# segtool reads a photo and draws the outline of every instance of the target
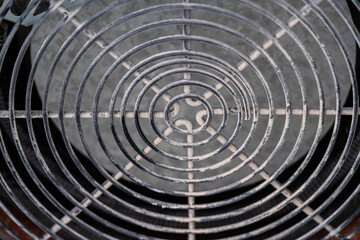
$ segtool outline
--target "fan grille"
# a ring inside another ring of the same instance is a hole
[[[359,134],[358,129],[359,19],[360,4],[356,1],[309,0],[297,1],[274,0],[270,1],[141,1],[14,1],[4,1],[1,6],[1,40],[0,147],[2,152],[0,180],[4,195],[0,197],[0,208],[31,239],[220,239],[311,239],[352,238],[360,231],[359,226],[344,230],[359,214]],[[13,229],[0,220],[0,226],[11,238],[21,238]],[[21,4],[25,6],[21,11],[15,11]]]

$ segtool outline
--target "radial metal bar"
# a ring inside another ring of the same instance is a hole
[[[96,189],[90,194],[96,199],[103,195],[102,191],[98,189]],[[81,201],[81,206],[85,207],[86,208],[92,203],[92,199],[86,198]],[[77,216],[83,211],[78,207],[76,206],[70,211],[73,216]],[[113,184],[110,180],[106,180],[102,185],[102,186],[104,190],[108,190]],[[59,220],[64,224],[69,224],[72,220],[69,216],[65,215]],[[112,177],[116,181],[123,177],[123,173],[121,171],[117,171],[119,172],[114,173]],[[51,228],[51,232],[55,234],[56,233],[61,230],[61,226],[54,224]],[[163,141],[159,136],[152,141],[155,146],[159,144]],[[123,168],[127,171],[129,171],[135,165],[131,162],[130,162]],[[171,128],[167,128],[163,133],[165,136],[169,136],[173,131]],[[152,150],[152,148],[148,146],[143,149],[144,154],[149,154]],[[51,237],[49,234],[45,234],[41,239],[46,240],[50,238]],[[135,158],[137,162],[138,161],[142,160],[142,159],[141,155],[137,155]]]
[[[298,22],[299,24],[299,20],[297,17],[293,16],[287,21],[287,25],[289,28],[293,28]],[[256,49],[250,53],[249,58],[251,61],[255,61],[261,54],[260,50]],[[303,17],[307,16],[311,11],[311,7],[307,4],[302,7],[300,11]],[[264,50],[266,50],[270,48],[274,43],[271,39],[268,39],[263,42],[262,46]],[[286,30],[281,28],[280,28],[276,30],[275,35],[276,38],[279,39],[286,34]],[[238,71],[242,71],[250,65],[245,61],[241,61],[237,66]],[[207,99],[213,96],[213,92],[206,92],[204,95],[206,99]],[[223,85],[219,83],[214,86],[218,89],[222,89]],[[314,0],[313,3],[316,4],[320,4],[323,0]]]
[[[195,203],[195,198],[189,195],[188,199],[188,203],[189,207],[188,212],[188,216],[190,220],[188,225],[189,229],[188,240],[195,240],[195,235],[192,233],[195,229],[195,223],[193,219],[194,219],[195,215],[195,211],[193,207]],[[176,121],[176,126],[184,125],[187,129],[188,131],[192,131],[193,129],[191,122],[190,122],[186,120],[180,120]],[[187,148],[187,156],[189,157],[193,157],[194,153],[194,149],[192,148]],[[190,134],[188,135],[187,136],[187,142],[190,144],[194,142],[194,136]],[[188,185],[188,192],[190,193],[194,192],[194,184],[190,183]],[[194,165],[193,161],[188,161],[188,169],[193,169]],[[190,180],[194,179],[194,173],[188,173],[188,179]]]
[[[353,116],[353,108],[349,107],[343,107],[341,111],[341,115],[346,116]],[[80,111],[80,118],[89,119],[93,118],[93,112],[89,111]],[[40,119],[44,117],[43,112],[34,110],[30,114],[31,118]],[[69,119],[73,119],[77,116],[75,111],[64,111],[64,118]],[[304,109],[296,108],[291,109],[291,114],[296,116],[300,116],[304,114]],[[22,110],[15,110],[15,118],[26,118],[26,111]],[[101,111],[97,113],[97,118],[102,118],[106,119],[109,118],[110,114],[108,111]],[[8,110],[0,110],[0,119],[7,119],[11,116]],[[315,116],[320,116],[320,109],[313,108],[309,110],[308,115]],[[332,108],[325,109],[325,115],[330,116],[336,116],[336,109]],[[47,113],[48,118],[56,119],[59,118],[59,112],[51,111]],[[286,109],[281,108],[279,109],[275,109],[274,114],[280,116],[286,115]],[[259,111],[259,115],[263,115],[266,116],[270,114],[270,110],[262,107]],[[149,118],[149,112],[143,111],[139,112],[139,118]],[[221,115],[225,112],[220,108],[213,108],[214,115]],[[136,117],[133,111],[129,111],[125,113],[125,117],[130,119]],[[164,118],[164,113],[159,111],[154,113],[154,118]],[[121,118],[120,111],[114,111],[114,118]],[[232,108],[229,108],[229,115],[237,115],[237,113],[232,111]],[[359,110],[359,116],[360,114],[360,108]]]
[[[194,197],[189,196],[188,199],[189,208],[188,211],[188,215],[189,219],[193,219],[195,216],[195,211],[193,208],[195,201]],[[195,227],[195,223],[194,221],[190,221],[188,225],[189,230],[188,239],[189,240],[195,240],[195,236],[192,232],[194,231]],[[189,25],[183,25],[183,34],[186,35],[190,35],[191,33],[191,26]],[[188,40],[184,40],[183,45],[184,50],[191,51],[191,42]],[[186,20],[187,19],[191,18],[191,10],[186,9],[185,8],[183,12],[183,16]],[[192,148],[187,148],[187,156],[189,157],[193,157],[194,149]],[[191,144],[191,142],[192,144],[194,139],[193,135],[187,135],[187,142]],[[189,72],[185,72],[184,75],[184,79],[187,80],[191,80],[191,75]],[[194,192],[194,184],[188,184],[188,192]],[[184,86],[184,93],[190,93],[191,91],[190,86]],[[187,122],[189,123],[185,123],[186,128],[190,131],[192,130],[192,126],[191,122]],[[192,161],[188,161],[188,169],[192,169],[194,167],[194,163]],[[191,180],[195,177],[193,173],[188,173],[188,179]],[[190,0],[183,0],[184,3],[190,3]],[[187,68],[191,68],[191,67],[190,63],[185,66]],[[184,100],[188,103],[191,99],[186,99]],[[190,58],[190,55],[185,57]]]
[[[188,40],[184,40],[183,43],[183,49],[189,51],[191,51],[191,42]],[[190,35],[191,33],[191,26],[189,25],[183,25],[183,34],[186,35]],[[183,14],[184,19],[190,19],[191,17],[191,10],[187,9],[184,9]],[[186,80],[190,80],[191,78],[191,74],[187,72],[185,72],[184,75],[184,79]],[[186,85],[184,87],[184,92],[186,93],[190,93],[191,91],[191,90],[190,86]],[[185,101],[189,104],[191,104],[190,99],[185,99]],[[186,64],[185,67],[187,68],[191,68],[191,66],[190,64]],[[188,3],[191,1],[189,0],[183,0],[184,3]],[[186,58],[191,58],[191,56],[186,56]]]
[[[303,205],[303,201],[296,197],[290,201],[299,208]],[[262,170],[258,173],[264,180],[268,180],[271,177],[266,171]],[[279,181],[275,180],[274,180],[269,183],[276,189],[280,189],[282,185]],[[281,193],[285,198],[289,198],[292,194],[291,190],[285,189],[281,191]],[[302,210],[305,214],[310,215],[315,211],[311,208],[312,207],[307,206],[302,209]],[[260,168],[259,167],[254,161],[248,163],[249,167],[256,171]],[[222,144],[225,144],[227,140],[221,133],[216,139]],[[324,220],[320,215],[316,215],[313,219],[318,223],[320,223],[324,222]],[[232,144],[230,144],[228,148],[230,151],[234,153],[238,150],[236,146]],[[217,131],[211,126],[210,126],[206,129],[210,135],[214,134]],[[244,154],[240,154],[239,157],[240,160],[245,161],[247,160],[247,156]],[[326,224],[325,229],[330,232],[334,229],[332,226]]]
[[[80,114],[80,118],[87,119],[91,119],[94,117],[93,112],[89,111],[81,111]],[[44,118],[44,115],[42,111],[31,111],[30,116],[35,119],[40,119]],[[65,111],[64,114],[64,118],[67,119],[72,119],[76,118],[76,112],[74,111]],[[110,113],[107,111],[101,111],[97,113],[97,118],[102,118],[107,119],[110,117]],[[15,118],[26,118],[26,111],[20,110],[21,111],[17,110],[15,112]],[[50,118],[55,119],[59,118],[59,113],[54,111],[55,112],[49,111],[51,112],[47,112],[47,117]],[[0,119],[3,118],[9,118],[9,111],[5,110],[0,110]],[[139,117],[142,118],[149,118],[149,112],[139,112]],[[154,112],[154,117],[158,118],[162,118],[164,117],[164,113],[162,112]],[[134,112],[128,112],[125,114],[126,118],[134,118],[135,115]],[[115,112],[114,113],[114,118],[121,118],[120,111],[117,111]]]
[[[89,39],[93,38],[96,34],[96,32],[87,27],[86,27],[84,31],[81,32],[89,38]],[[98,46],[103,49],[105,49],[109,44],[107,41],[102,38],[100,38],[95,41]],[[74,16],[73,16],[70,21],[75,27],[79,27],[84,23],[78,17]],[[120,58],[122,54],[118,51],[116,49],[112,49],[107,53],[116,60]],[[125,60],[120,64],[128,70],[129,70],[135,65],[130,61],[132,60]],[[60,7],[57,9],[60,13],[68,15],[69,11],[65,8],[64,7]],[[165,93],[162,97],[165,101],[170,101],[171,97],[169,94]],[[156,93],[160,91],[159,87],[155,84],[150,88]],[[141,81],[145,84],[146,84],[151,80],[147,77],[144,77]],[[133,75],[138,76],[142,73],[138,71],[137,70]]]

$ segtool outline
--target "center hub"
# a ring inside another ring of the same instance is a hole
[[[185,94],[178,95],[174,97],[169,101],[164,110],[165,120],[168,126],[178,133],[187,134],[187,135],[192,134],[196,134],[201,132],[205,130],[209,125],[212,119],[212,109],[208,101],[203,97],[195,94],[187,93],[183,93]],[[179,114],[170,118],[171,111],[172,107],[178,101],[182,107],[180,108],[182,109]],[[196,114],[201,111],[206,111],[207,118],[203,124],[198,123],[196,120]],[[188,126],[186,129],[176,126],[176,121],[186,119],[192,126],[189,128]],[[201,104],[198,106],[190,106],[186,103],[185,99],[194,100],[198,100]],[[194,125],[195,126],[199,124],[201,126],[193,129]],[[180,103],[183,99],[185,104],[185,105]]]

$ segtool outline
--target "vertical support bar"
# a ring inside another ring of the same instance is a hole
[[[194,197],[188,197],[188,201],[189,207],[188,212],[188,216],[190,220],[194,218],[195,216],[195,211],[193,207],[195,203],[195,201]],[[187,148],[187,156],[189,157],[193,157],[194,153],[194,152],[193,148]],[[190,221],[189,224],[189,230],[190,232],[194,230],[195,228],[195,223],[194,221]],[[190,193],[194,192],[194,184],[189,183],[188,186],[188,192]],[[187,142],[189,143],[193,143],[194,139],[194,136],[192,135],[187,135]],[[188,168],[191,169],[194,167],[194,163],[192,161],[188,161]],[[189,232],[188,239],[189,240],[195,240],[195,235],[190,233]],[[194,173],[188,173],[188,179],[190,180],[194,179]]]
[[[187,24],[183,25],[183,35],[190,35],[191,33],[191,29],[190,25],[185,25]],[[188,40],[184,40],[183,43],[183,49],[189,51],[191,51],[191,42]],[[183,12],[183,17],[186,19],[190,19],[191,17],[191,10],[187,9],[184,9]],[[191,77],[190,73],[186,72],[184,74],[184,79],[186,80],[190,80],[191,78]],[[184,88],[184,92],[186,93],[191,93],[190,86],[185,85]],[[191,68],[191,66],[192,65],[188,64],[184,66],[187,68]],[[186,3],[190,3],[190,0],[183,0],[185,4]],[[190,56],[186,56],[186,58],[191,58]]]

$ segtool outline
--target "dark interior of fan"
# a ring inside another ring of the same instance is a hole
[[[359,162],[360,138],[358,118],[360,61],[360,3],[356,0],[293,0],[244,0],[208,1],[200,0],[36,1],[6,1],[0,1],[0,150],[0,239],[278,239],[355,239],[360,229],[360,183]]]

